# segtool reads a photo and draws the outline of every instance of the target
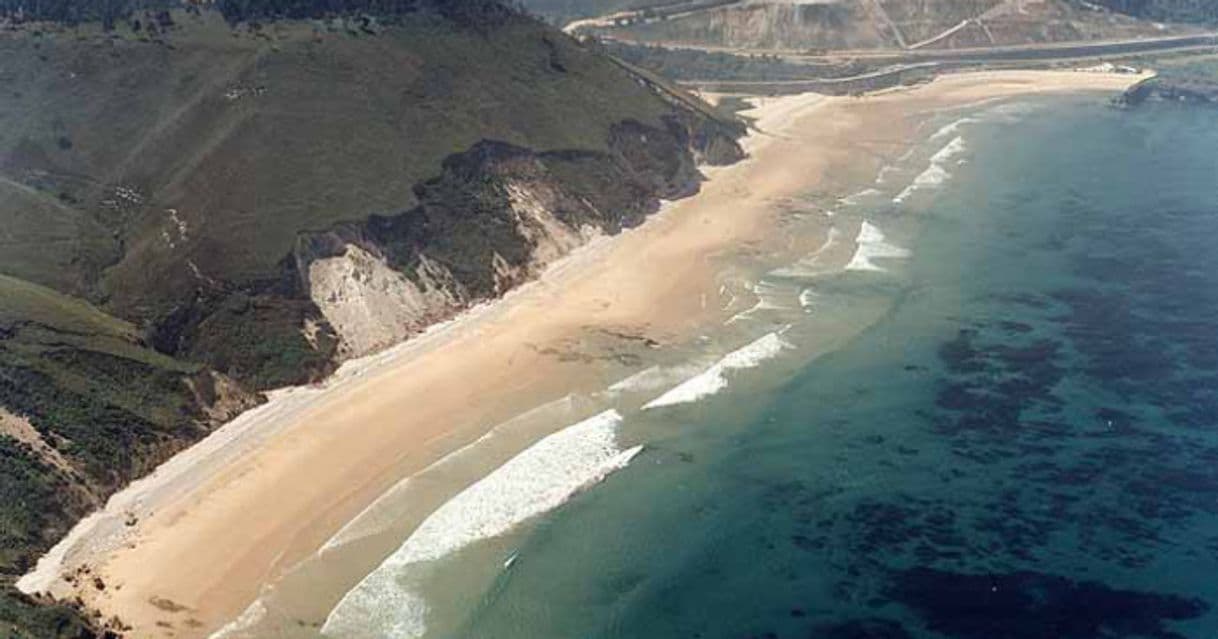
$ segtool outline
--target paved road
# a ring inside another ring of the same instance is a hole
[[[638,42],[671,48],[750,56],[763,53],[776,56],[785,62],[813,66],[831,65],[847,59],[866,63],[878,69],[860,75],[828,79],[809,72],[809,78],[775,81],[686,80],[681,85],[716,91],[744,90],[785,92],[815,90],[852,91],[899,78],[910,72],[942,70],[988,64],[1007,64],[1025,62],[1051,62],[1152,53],[1218,48],[1218,32],[1202,32],[1191,34],[1144,38],[1065,42],[952,49],[927,49],[920,47],[943,37],[944,33],[906,48],[894,49],[838,50],[815,54],[792,50],[765,50],[659,42]],[[570,33],[586,26],[613,26],[615,19],[648,20],[706,11],[741,2],[741,0],[695,0],[666,4],[573,23],[566,28]],[[1006,11],[1023,0],[1009,0],[998,7]],[[602,39],[631,44],[636,42],[602,34]],[[967,20],[945,32],[949,34],[967,24]]]

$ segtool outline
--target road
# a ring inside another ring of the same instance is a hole
[[[664,42],[636,42],[602,34],[602,39],[629,44],[645,44],[670,48],[750,56],[761,54],[774,56],[787,63],[821,66],[838,64],[845,60],[865,63],[875,69],[855,76],[828,78],[809,73],[809,77],[777,81],[684,80],[681,84],[688,87],[716,91],[771,91],[785,93],[794,91],[823,90],[834,92],[851,92],[897,82],[908,73],[928,72],[992,64],[1045,63],[1181,51],[1205,50],[1218,47],[1218,31],[1144,38],[1062,42],[949,49],[928,49],[924,47],[947,37],[973,22],[984,25],[983,20],[1004,12],[1022,12],[1023,0],[1007,0],[978,17],[965,20],[941,33],[920,42],[907,44],[893,24],[894,35],[900,47],[889,49],[836,50],[812,54],[805,51],[774,49],[765,50]],[[565,29],[571,34],[588,27],[608,27],[640,21],[664,19],[740,4],[742,0],[695,0],[661,5],[570,23]]]
[[[659,4],[639,9],[622,11],[598,17],[576,20],[563,27],[565,32],[576,36],[581,30],[600,28],[608,28],[655,21],[690,15],[731,5],[740,4],[745,0],[692,0],[663,4]]]

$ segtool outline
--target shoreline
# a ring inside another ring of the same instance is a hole
[[[513,415],[566,394],[605,388],[612,365],[562,357],[565,352],[596,345],[589,332],[609,329],[643,337],[665,347],[691,335],[710,318],[725,314],[718,304],[704,304],[716,287],[713,260],[729,251],[765,238],[780,199],[825,186],[828,172],[846,162],[877,164],[884,150],[914,145],[916,119],[973,102],[1045,93],[1118,92],[1145,76],[1068,72],[1005,72],[948,75],[923,86],[890,90],[859,99],[804,95],[762,100],[755,132],[744,143],[751,157],[733,166],[709,170],[701,194],[669,204],[640,227],[581,247],[536,280],[398,346],[345,364],[323,385],[275,391],[271,401],[244,414],[114,496],[104,510],[85,519],[21,581],[22,588],[81,598],[108,617],[116,615],[142,636],[206,636],[240,614],[283,571],[314,552],[389,487]],[[54,577],[84,562],[108,587],[100,591],[85,582],[72,586]],[[63,566],[64,550],[78,543]]]

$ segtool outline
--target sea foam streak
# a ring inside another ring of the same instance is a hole
[[[816,300],[820,297],[818,293],[811,288],[807,288],[802,290],[798,298],[802,309],[806,312],[810,312],[816,304]]]
[[[953,159],[967,149],[966,143],[962,137],[958,136],[932,156],[928,168],[916,177],[911,184],[904,189],[893,199],[893,203],[901,203],[918,190],[937,186],[945,182],[952,175],[945,167]]]
[[[944,126],[929,137],[930,142],[937,142],[948,137],[956,134],[960,131],[961,127],[967,124],[978,122],[978,119],[971,117],[965,117],[954,121]]]
[[[259,599],[254,602],[238,617],[210,635],[208,639],[227,639],[242,636],[245,632],[264,619],[268,612],[264,603]]]
[[[865,221],[861,225],[859,233],[856,240],[857,248],[850,262],[845,266],[845,270],[880,271],[885,270],[871,261],[877,258],[904,258],[909,256],[909,252],[905,249],[888,243],[880,229]]]
[[[866,188],[866,189],[845,197],[839,198],[838,202],[843,205],[848,206],[856,206],[867,198],[882,194],[881,190],[874,188]]]
[[[709,368],[668,391],[659,397],[644,405],[643,409],[693,402],[721,391],[727,386],[726,371],[752,368],[777,355],[784,349],[791,346],[777,333],[770,333],[727,355]]]
[[[390,637],[407,639],[421,636],[425,631],[426,601],[404,581],[410,565],[434,561],[478,541],[502,535],[524,521],[558,507],[579,490],[626,466],[642,449],[641,445],[623,451],[616,444],[617,429],[622,417],[616,410],[608,410],[542,439],[448,501],[428,517],[393,554],[344,596],[328,617],[322,631],[326,636],[356,639],[366,637]]]
[[[777,277],[782,277],[796,279],[803,279],[812,278],[825,273],[831,270],[823,263],[825,254],[831,249],[839,244],[841,240],[841,233],[835,226],[829,229],[826,241],[814,251],[793,264],[773,270],[768,274]]]
[[[676,381],[687,377],[698,370],[695,364],[670,367],[652,366],[617,382],[609,386],[607,390],[610,397],[615,397],[628,393],[639,393],[658,390],[667,387]]]
[[[751,290],[758,300],[754,306],[736,314],[724,322],[729,325],[742,320],[751,319],[756,313],[767,310],[789,310],[794,308],[793,303],[797,298],[799,289],[787,283],[777,282],[768,282],[764,280],[751,286]]]
[[[380,496],[334,535],[319,549],[319,554],[325,554],[345,545],[388,530],[402,515],[393,505],[402,500],[416,481],[430,472],[454,463],[458,463],[504,431],[513,428],[517,423],[556,411],[574,411],[577,404],[575,396],[568,395],[559,399],[538,406],[494,427],[472,442],[466,444],[435,461],[418,473],[404,478]]]

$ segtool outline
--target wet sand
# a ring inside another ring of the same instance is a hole
[[[581,249],[532,284],[437,331],[382,354],[349,363],[323,387],[279,393],[268,406],[239,419],[112,500],[107,509],[86,521],[21,583],[24,589],[80,597],[107,616],[117,615],[141,637],[204,637],[241,613],[268,583],[310,554],[386,489],[497,423],[541,403],[570,393],[602,390],[622,368],[604,365],[616,353],[652,339],[663,348],[725,318],[715,259],[770,236],[783,199],[827,187],[825,175],[842,167],[871,176],[915,142],[918,125],[939,112],[995,99],[1039,93],[1121,90],[1144,76],[1070,72],[1008,71],[951,75],[919,87],[893,90],[864,98],[801,96],[760,100],[755,133],[745,142],[752,158],[734,166],[711,170],[700,195],[671,204],[641,227]],[[57,577],[83,565],[102,578],[106,589],[98,591],[90,578],[75,586]]]

